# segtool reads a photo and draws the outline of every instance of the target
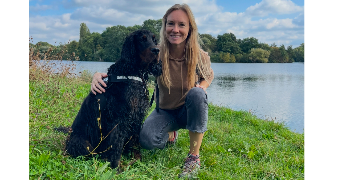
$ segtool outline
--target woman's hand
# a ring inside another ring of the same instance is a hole
[[[204,80],[199,83],[201,84],[197,84],[196,87],[202,88],[205,92],[206,93],[207,93],[206,90],[209,86],[209,84]]]
[[[97,91],[98,93],[102,94],[102,92],[105,92],[105,89],[101,87],[102,86],[98,83],[101,83],[104,87],[108,87],[107,86],[102,79],[106,77],[107,77],[109,76],[105,73],[98,73],[98,72],[93,75],[93,79],[91,85],[91,90],[95,96]]]
[[[204,93],[208,93],[206,91],[206,87],[202,86],[198,84],[195,86],[201,88],[206,92]]]

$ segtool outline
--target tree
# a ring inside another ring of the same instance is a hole
[[[272,47],[276,47],[278,46],[274,43],[273,43],[269,46]]]
[[[79,44],[79,56],[80,60],[85,61],[92,61],[93,59],[93,37],[89,35],[82,39],[82,44]]]
[[[252,48],[250,54],[249,52],[249,57],[250,63],[267,63],[268,61],[269,55],[270,57],[270,52],[266,50],[264,50],[260,48]]]
[[[224,63],[235,63],[236,61],[235,56],[232,54],[228,53],[220,52],[220,59],[223,60]]]
[[[90,33],[89,29],[85,23],[81,23],[80,26],[80,37],[79,42],[82,47],[82,44],[85,38],[90,35]]]
[[[162,19],[157,20],[147,19],[149,20],[145,20],[142,25],[142,29],[146,29],[150,31],[154,34],[155,34],[157,42],[159,43],[160,41],[160,32],[162,25]]]
[[[289,61],[289,57],[286,50],[284,45],[283,44],[279,47],[280,55],[281,53],[280,63],[288,63]]]
[[[271,63],[275,63],[280,62],[281,57],[281,53],[278,47],[271,47],[270,55],[269,58],[268,62]]]
[[[200,44],[202,49],[207,52],[211,53],[212,52],[210,48],[208,47],[212,44],[211,43],[209,39],[205,37],[201,38],[200,39]]]
[[[217,39],[211,35],[209,34],[199,34],[199,35],[202,40],[203,44],[202,48],[206,51],[210,53],[213,52],[215,52],[217,50],[216,47]]]
[[[66,59],[74,60],[78,60],[79,52],[78,53],[79,47],[79,43],[76,41],[74,40],[72,41],[66,45],[67,54],[68,58],[67,56]]]
[[[300,46],[294,49],[294,58],[295,62],[304,62],[304,44],[303,42]]]
[[[212,52],[210,56],[211,62],[220,63],[235,63],[236,61],[236,59],[234,55],[229,53],[221,52]]]
[[[286,51],[289,57],[289,62],[292,62],[290,63],[294,62],[294,51],[292,47],[292,45],[291,45],[289,46],[288,46]]]
[[[113,62],[117,61],[121,56],[122,45],[123,45],[125,39],[128,35],[134,31],[142,27],[138,25],[136,25],[132,27],[127,27],[119,25],[115,26],[109,27],[101,34],[102,38],[102,44],[100,44],[103,49],[103,59],[104,61]]]
[[[216,46],[217,44],[217,49],[218,51],[227,52],[233,54],[237,54],[241,52],[241,48],[239,46],[237,42],[237,40],[234,34],[232,33],[226,33],[222,35],[218,35],[217,41]]]
[[[258,41],[259,40],[253,37],[247,37],[249,38],[245,38],[239,43],[240,49],[241,47],[242,52],[247,53],[249,53],[252,48],[258,48],[260,47]]]
[[[266,43],[260,43],[259,46],[259,48],[269,51],[271,51],[271,47]]]

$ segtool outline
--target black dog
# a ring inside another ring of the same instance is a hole
[[[157,43],[154,35],[146,30],[138,30],[129,35],[124,42],[120,60],[108,68],[108,80],[105,93],[95,95],[91,92],[85,99],[71,127],[72,131],[66,143],[66,150],[72,157],[83,156],[91,156],[97,154],[102,158],[111,162],[111,168],[118,167],[122,152],[133,152],[136,159],[140,159],[139,136],[142,123],[150,106],[149,105],[148,92],[146,84],[148,79],[148,73],[158,77],[161,73],[161,63],[158,59],[159,50],[156,45]]]

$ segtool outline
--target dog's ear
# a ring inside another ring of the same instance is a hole
[[[121,57],[123,59],[134,59],[136,54],[135,39],[136,33],[132,33],[127,37],[126,38],[122,48]]]

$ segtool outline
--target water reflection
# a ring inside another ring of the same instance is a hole
[[[263,119],[274,120],[278,122],[283,122],[292,130],[296,132],[302,133],[304,128],[304,64],[295,63],[289,64],[266,64],[262,65],[258,64],[218,64],[219,68],[213,63],[212,67],[215,74],[215,78],[208,90],[208,97],[209,101],[215,104],[228,107],[237,110],[241,110],[250,111],[254,114]]]

